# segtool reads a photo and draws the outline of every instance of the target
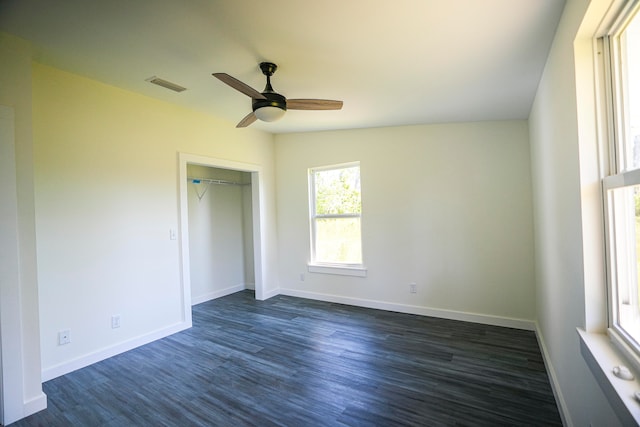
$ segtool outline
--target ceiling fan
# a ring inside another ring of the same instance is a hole
[[[263,62],[259,64],[262,72],[266,77],[267,81],[264,91],[261,93],[237,79],[225,73],[213,73],[212,75],[236,90],[252,98],[252,112],[247,115],[237,124],[237,128],[247,127],[258,119],[268,122],[271,122],[282,118],[287,109],[296,110],[340,110],[343,105],[342,101],[318,99],[287,99],[282,95],[275,92],[271,85],[270,78],[275,72],[277,68],[276,64],[268,62]]]

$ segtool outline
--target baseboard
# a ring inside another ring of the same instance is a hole
[[[27,417],[38,412],[47,408],[47,397],[42,391],[36,396],[24,402],[23,411],[23,417]]]
[[[243,284],[239,284],[234,286],[197,296],[192,296],[192,305],[196,305],[205,302],[241,291],[248,288]]]
[[[369,308],[380,309],[390,311],[427,316],[491,325],[534,331],[536,326],[533,320],[503,317],[433,308],[385,302],[376,300],[370,300],[304,291],[280,288],[279,293],[283,295],[324,301]]]
[[[58,377],[130,350],[192,327],[191,322],[180,322],[171,326],[116,344],[63,363],[42,370],[42,381],[45,382]]]
[[[276,288],[268,291],[264,291],[262,300],[266,300],[273,297],[283,293],[281,289]]]
[[[544,361],[545,366],[550,382],[551,386],[557,405],[564,426],[572,426],[574,425],[571,419],[566,402],[563,396],[556,373],[548,353],[543,334],[540,329],[539,324],[535,321],[535,331],[537,339]]]

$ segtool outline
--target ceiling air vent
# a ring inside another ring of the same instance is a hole
[[[176,84],[160,78],[154,76],[147,79],[146,80],[146,81],[176,92],[181,92],[186,90],[186,88]]]

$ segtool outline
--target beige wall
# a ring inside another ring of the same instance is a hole
[[[495,322],[506,319],[532,321],[535,315],[533,261],[533,241],[528,131],[526,121],[469,123],[280,135],[276,136],[279,246],[280,260],[280,287],[303,296],[345,298],[354,303],[384,302],[384,307],[405,311],[425,313],[428,308],[443,316],[468,316],[469,320]],[[308,273],[309,243],[307,169],[312,167],[350,162],[361,161],[363,250],[364,263],[368,269],[367,278]],[[417,283],[417,294],[409,294],[409,282]],[[305,273],[305,281],[300,280],[300,273]]]
[[[43,369],[45,378],[52,377],[124,348],[124,344],[162,336],[162,331],[171,332],[183,322],[179,240],[169,240],[169,230],[179,228],[178,173],[178,152],[261,165],[264,185],[264,212],[268,258],[263,261],[268,268],[264,278],[266,289],[277,289],[276,265],[274,162],[273,136],[250,129],[239,131],[230,123],[38,64],[33,66],[33,120],[37,241]],[[71,329],[71,344],[57,346],[57,333],[64,329]],[[111,330],[110,319],[113,314],[121,315],[121,328]]]

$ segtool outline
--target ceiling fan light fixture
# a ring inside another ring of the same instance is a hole
[[[258,119],[267,122],[272,122],[281,119],[284,115],[287,109],[286,103],[286,99],[284,96],[272,91],[265,90],[261,95],[266,99],[253,99],[252,106],[254,113]]]
[[[287,111],[277,106],[262,106],[264,107],[257,108],[254,112],[257,118],[262,121],[269,122],[273,122],[281,119]]]

